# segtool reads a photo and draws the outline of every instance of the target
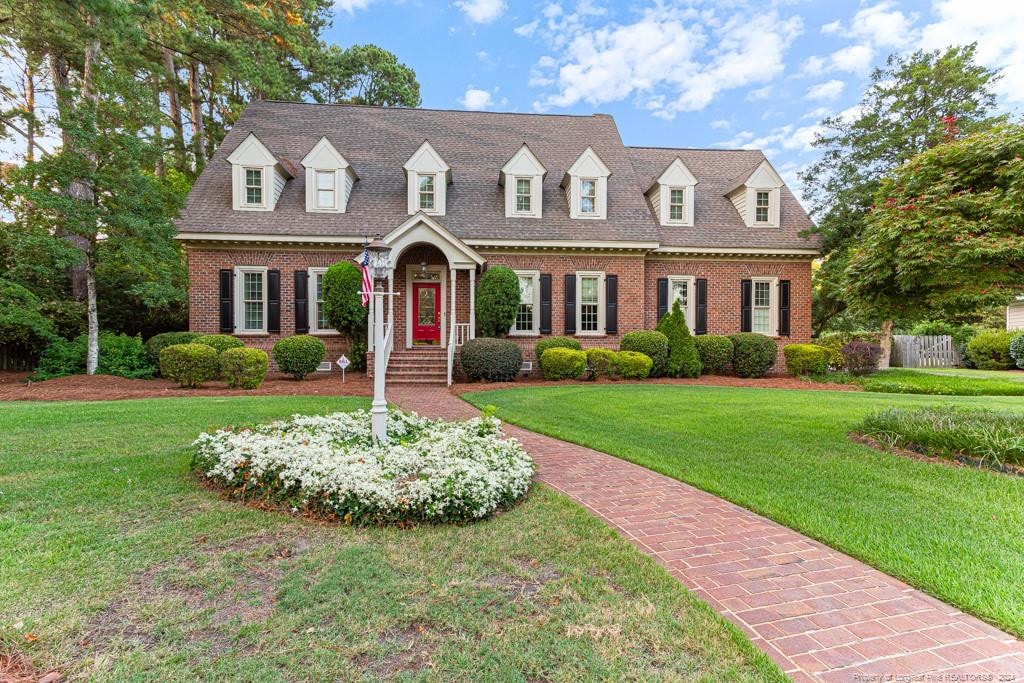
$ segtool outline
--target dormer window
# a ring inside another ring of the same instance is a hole
[[[547,170],[526,144],[523,144],[507,163],[502,167],[498,184],[503,186],[505,191],[505,214],[507,218],[542,218],[543,182]]]
[[[783,181],[767,160],[762,160],[752,171],[735,180],[724,193],[730,199],[748,227],[778,227],[780,223],[780,200]]]
[[[317,200],[315,205],[320,209],[333,209],[336,205],[336,180],[337,172],[332,170],[331,171],[315,170]]]
[[[660,225],[665,226],[693,226],[694,210],[694,199],[697,180],[680,158],[676,157],[646,193]]]
[[[572,165],[563,177],[562,186],[565,189],[570,211],[570,217],[576,219],[607,219],[607,196],[608,178],[612,173],[592,149],[588,147]]]
[[[681,188],[670,188],[669,193],[669,220],[675,222],[683,222],[685,218],[685,189]]]
[[[345,158],[339,153],[326,137],[322,137],[301,162],[305,170],[306,196],[306,211],[324,213],[344,213],[355,182],[358,178],[355,171]]]
[[[245,168],[245,204],[249,207],[263,207],[263,168]]]
[[[435,209],[435,175],[418,175],[418,184],[419,208],[424,211],[429,212]]]
[[[759,190],[755,192],[755,223],[768,223],[770,220],[770,191],[766,190]]]

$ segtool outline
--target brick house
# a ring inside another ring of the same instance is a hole
[[[397,380],[441,381],[460,344],[475,335],[475,288],[482,271],[495,264],[510,266],[521,276],[520,313],[508,336],[522,345],[526,361],[534,366],[533,345],[544,335],[576,335],[584,345],[616,348],[624,332],[653,327],[674,299],[680,299],[694,333],[764,332],[783,344],[811,340],[811,263],[820,251],[816,238],[801,235],[813,224],[761,151],[627,147],[611,117],[521,114],[343,106],[259,101],[250,104],[197,180],[177,226],[187,251],[190,277],[190,330],[233,334],[267,351],[280,337],[305,333],[322,336],[332,360],[346,350],[346,340],[326,327],[319,300],[321,274],[334,262],[358,257],[366,240],[380,234],[392,248],[391,290],[397,292],[384,315],[393,322],[394,347],[389,372]]]

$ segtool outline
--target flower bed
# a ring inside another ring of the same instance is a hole
[[[434,521],[463,521],[483,518],[516,501],[528,490],[534,471],[534,462],[516,440],[503,437],[498,419],[487,416],[462,422],[424,419],[408,412],[390,411],[388,425],[389,445],[383,446],[372,441],[370,415],[366,410],[322,416],[294,415],[292,419],[240,430],[229,428],[198,436],[193,466],[211,481],[225,488],[233,499],[264,501],[298,510],[341,517],[347,522]]]

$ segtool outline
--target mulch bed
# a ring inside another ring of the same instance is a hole
[[[646,384],[687,385],[780,389],[826,390],[831,391],[863,391],[859,385],[814,382],[786,375],[772,375],[761,378],[743,378],[732,376],[704,375],[697,379],[657,378],[633,381],[618,381],[601,378],[592,381],[582,380],[571,380],[556,382],[547,381],[540,377],[521,377],[512,383],[462,383],[452,386],[452,392],[458,395],[469,392],[504,389],[528,386],[592,385],[620,385],[640,383]]]
[[[348,373],[344,385],[339,373],[315,373],[300,382],[280,373],[270,373],[259,390],[228,389],[225,383],[216,381],[207,383],[201,389],[184,389],[165,379],[129,379],[106,375],[77,375],[37,382],[28,382],[28,373],[0,372],[0,401],[63,401],[67,400],[84,401],[133,399],[161,397],[287,395],[362,396],[372,396],[372,382],[360,373]]]

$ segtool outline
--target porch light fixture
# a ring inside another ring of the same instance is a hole
[[[369,263],[372,274],[375,280],[383,279],[387,277],[391,267],[390,260],[391,247],[383,241],[380,235],[377,235],[373,241],[365,247],[369,255]]]
[[[421,276],[425,277],[426,276],[428,272],[427,267],[428,265],[426,261],[422,261],[420,265],[420,272]]]

